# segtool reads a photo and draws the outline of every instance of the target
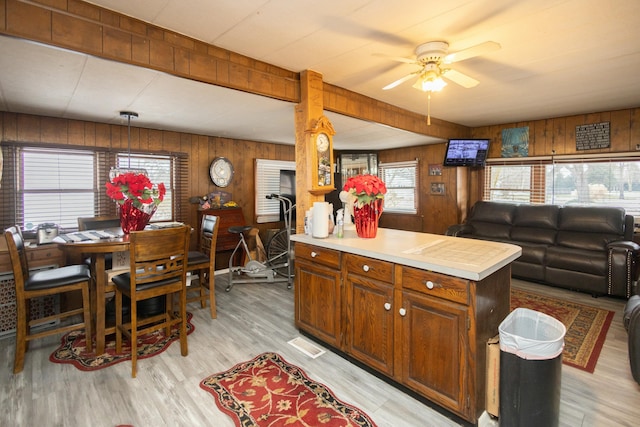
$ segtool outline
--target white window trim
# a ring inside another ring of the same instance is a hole
[[[256,223],[278,222],[280,219],[280,201],[266,198],[268,194],[278,194],[280,190],[280,170],[296,170],[296,165],[295,161],[288,161],[261,159],[255,159],[255,184],[256,192],[255,205]]]
[[[399,162],[379,163],[378,170],[379,177],[384,180],[384,169],[394,168],[413,167],[415,171],[415,184],[413,188],[414,190],[414,208],[410,210],[408,209],[403,210],[390,208],[385,204],[384,211],[397,214],[417,214],[417,209],[419,202],[418,198],[419,170],[419,163],[418,159]],[[389,191],[388,185],[387,187]]]

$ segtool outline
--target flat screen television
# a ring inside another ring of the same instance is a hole
[[[443,162],[443,166],[481,167],[485,165],[489,147],[490,139],[450,139],[448,142],[445,157]]]

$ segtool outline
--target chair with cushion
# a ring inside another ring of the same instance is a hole
[[[216,242],[218,233],[219,223],[219,217],[211,215],[204,215],[202,219],[199,247],[199,251],[190,251],[188,255],[188,271],[198,274],[197,286],[190,287],[189,292],[191,293],[198,292],[198,296],[188,297],[187,302],[200,301],[202,309],[206,307],[207,299],[209,300],[211,316],[212,319],[216,318],[215,279],[214,275],[215,269]],[[190,283],[194,284],[194,280]]]
[[[131,232],[129,236],[130,242],[130,268],[128,272],[116,276],[112,279],[115,284],[116,294],[116,352],[122,353],[122,334],[126,335],[131,343],[132,377],[136,376],[138,345],[138,336],[157,330],[163,329],[166,336],[171,335],[171,327],[178,324],[182,357],[188,355],[187,338],[186,288],[186,277],[190,227],[181,226],[172,228]],[[138,319],[137,302],[166,295],[165,308],[162,313]],[[123,323],[123,299],[126,295],[128,299],[130,318],[128,323]],[[179,293],[179,308],[177,313],[173,312],[172,296]]]
[[[16,347],[14,363],[14,374],[23,371],[25,354],[28,346],[28,342],[42,337],[84,329],[87,337],[87,350],[92,351],[90,302],[89,297],[90,271],[86,265],[73,265],[34,272],[29,271],[24,239],[19,226],[13,226],[4,231],[14,276],[15,285],[17,318],[16,325]],[[59,295],[80,290],[82,297],[82,307],[53,314],[40,319],[30,319],[30,301],[35,298]],[[59,321],[82,314],[82,321],[77,323],[61,322],[55,327],[37,332],[31,331],[32,327],[55,320]]]
[[[628,353],[631,371],[633,377],[638,384],[640,384],[640,295],[637,294],[632,296],[626,303],[623,315],[624,326],[628,333]]]

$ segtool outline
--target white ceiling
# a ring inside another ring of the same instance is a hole
[[[431,40],[448,41],[451,53],[489,40],[499,43],[502,49],[454,64],[454,68],[480,81],[477,87],[466,89],[452,83],[431,97],[431,116],[472,127],[627,108],[640,106],[640,0],[438,0],[325,0],[321,2],[306,0],[99,0],[90,2],[241,54],[297,72],[308,69],[322,73],[324,81],[421,114],[427,114],[426,94],[412,88],[413,79],[387,92],[380,88],[417,69],[412,65],[393,61],[383,55],[412,58],[416,46]],[[132,125],[287,144],[294,144],[293,104],[178,78],[162,73],[7,37],[0,37],[0,104],[1,110],[122,124],[118,111],[129,110],[139,113]],[[336,149],[379,149],[430,143],[433,138],[327,113],[337,132],[333,142]]]

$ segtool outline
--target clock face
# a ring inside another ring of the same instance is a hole
[[[225,187],[229,185],[233,176],[233,167],[231,163],[227,158],[221,157],[216,157],[212,162],[210,166],[210,175],[211,179],[215,185],[221,187]]]
[[[329,146],[329,139],[328,135],[324,133],[321,133],[317,135],[316,142],[317,150],[320,152],[325,152],[328,150]]]

